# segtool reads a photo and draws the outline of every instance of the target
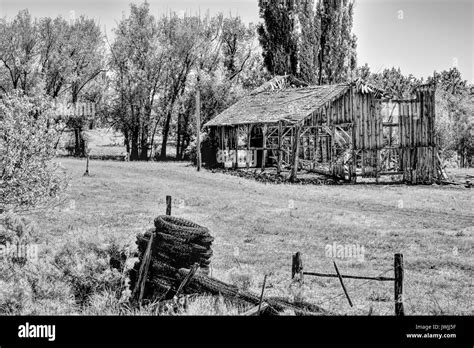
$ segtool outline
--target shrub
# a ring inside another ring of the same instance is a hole
[[[0,100],[0,212],[11,210],[27,209],[45,202],[57,197],[66,184],[66,177],[58,172],[58,166],[54,164],[52,160],[55,155],[55,146],[59,139],[59,134],[55,127],[55,121],[51,103],[44,98],[33,98],[16,94],[2,96]]]
[[[86,305],[94,294],[106,291],[113,293],[116,298],[120,298],[126,285],[126,281],[120,271],[110,266],[110,255],[107,247],[102,248],[93,242],[78,241],[67,245],[55,256],[54,261],[55,266],[61,271],[63,277],[68,280],[72,288],[77,304],[82,307]]]
[[[124,248],[119,248],[113,242],[99,246],[96,243],[73,239],[68,241],[63,245],[43,246],[37,260],[29,260],[23,263],[14,262],[13,258],[7,258],[0,265],[0,315],[68,315],[82,313],[95,315],[128,313],[130,294],[128,272],[131,266],[130,262],[121,265],[122,270],[115,269],[111,261],[114,256],[127,253]]]
[[[202,163],[211,168],[217,165],[216,157],[218,145],[210,138],[208,134],[203,133],[201,137],[201,155]],[[197,165],[197,144],[196,140],[193,140],[190,145],[186,150],[184,156],[185,160],[189,160],[195,165]]]
[[[74,312],[74,304],[69,285],[61,278],[61,274],[52,264],[52,252],[47,249],[40,253],[38,245],[35,245],[37,232],[35,225],[27,220],[12,213],[0,216],[0,224],[2,228],[0,232],[0,260],[0,314],[31,315],[48,313],[63,314]],[[26,249],[35,250],[34,255],[24,254]],[[22,254],[17,254],[20,249]],[[53,304],[54,310],[50,309]]]

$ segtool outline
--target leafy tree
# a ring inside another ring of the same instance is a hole
[[[194,73],[178,103],[177,114],[177,159],[182,159],[188,147],[193,144],[194,136],[197,132],[195,122],[193,122],[196,111],[196,90],[200,89],[201,111],[201,124],[204,124],[228,107],[247,92],[264,83],[268,77],[263,65],[263,61],[254,24],[245,25],[239,17],[235,18],[231,17],[226,18],[219,15],[207,21],[206,29],[200,35],[206,44],[201,47],[212,47],[212,49],[199,49],[197,53],[198,57]]]
[[[53,98],[58,98],[65,88],[67,84],[67,77],[70,72],[70,61],[67,55],[68,47],[68,34],[70,31],[69,23],[64,19],[60,17],[53,19],[48,17],[40,19],[38,26],[38,30],[40,39],[40,66],[44,81],[45,93]]]
[[[420,85],[424,81],[419,79],[418,79],[411,74],[407,76],[403,75],[400,68],[395,68],[393,67],[389,69],[388,68],[379,73],[371,74],[368,80],[371,84],[383,90],[387,93],[396,98],[403,99],[411,98],[413,90],[416,86]]]
[[[352,70],[356,69],[356,39],[352,32],[352,23],[354,0],[343,0],[299,1],[261,0],[260,5],[260,14],[265,22],[259,26],[258,31],[263,51],[265,66],[274,75],[281,75],[290,74],[308,83],[324,84],[341,82],[348,79]]]
[[[0,20],[0,90],[5,93],[15,90],[20,90],[29,95],[40,95],[44,93],[59,102],[69,103],[75,106],[80,100],[81,95],[93,80],[97,78],[104,69],[104,44],[100,29],[94,21],[83,16],[72,23],[68,23],[61,16],[55,19],[45,18],[39,20],[33,20],[27,10],[19,12],[17,16],[9,23],[6,19]],[[76,155],[80,156],[84,154],[83,142],[81,133],[85,120],[81,117],[71,117],[68,125],[75,130],[76,142]]]
[[[81,94],[85,89],[88,86],[105,71],[105,56],[103,36],[97,23],[92,19],[88,19],[82,16],[71,24],[67,39],[68,45],[66,46],[67,50],[64,54],[68,62],[68,66],[64,74],[64,79],[68,84],[68,89],[73,107],[80,101]],[[69,119],[69,125],[74,129],[75,135],[75,156],[85,156],[84,140],[82,138],[82,132],[86,121],[84,117],[77,115]]]
[[[162,44],[163,32],[155,18],[150,12],[148,3],[138,6],[131,3],[130,8],[131,12],[129,18],[123,18],[115,31],[116,38],[111,48],[112,54],[110,64],[116,97],[113,102],[112,111],[116,126],[123,131],[127,148],[131,160],[147,160],[149,156],[149,143],[150,129],[153,125],[152,113],[158,98],[163,77],[165,58],[165,50]],[[156,119],[154,130],[159,123]]]
[[[37,23],[31,16],[27,10],[24,10],[19,12],[12,22],[9,22],[5,19],[0,20],[0,73],[2,77],[0,88],[4,93],[15,89],[19,89],[25,92],[29,92],[36,83],[38,75],[37,64],[39,53],[39,42],[37,30]]]
[[[317,18],[319,19],[321,28],[320,47],[318,56],[319,68],[319,84],[329,84],[341,82],[350,78],[350,72],[356,68],[356,37],[352,33],[354,2],[353,0],[323,0],[318,2],[317,9]]]
[[[238,76],[245,68],[249,61],[252,57],[252,53],[257,49],[255,37],[256,27],[252,24],[246,26],[240,17],[229,17],[223,19],[222,28],[222,51],[224,58],[224,66],[227,71],[228,77],[231,80]]]
[[[429,80],[436,82],[437,88],[436,99],[437,121],[437,134],[441,147],[443,157],[449,160],[455,152],[459,159],[458,163],[460,167],[467,167],[472,165],[472,157],[474,153],[474,97],[466,81],[462,79],[460,71],[456,68],[439,72],[435,72],[434,77]]]
[[[265,66],[272,75],[282,75],[291,74],[299,77],[298,67],[300,59],[298,52],[298,38],[306,36],[307,32],[298,32],[297,23],[300,13],[298,5],[296,1],[283,2],[279,0],[271,0],[269,1],[260,1],[260,16],[265,20],[258,28],[259,37],[263,52]],[[307,63],[311,66],[314,66],[315,61]]]
[[[55,116],[52,110],[52,106],[46,97],[30,97],[23,95],[19,92],[15,92],[10,95],[2,96],[0,102],[0,212],[9,211],[16,211],[35,207],[56,197],[66,185],[65,178],[58,170],[58,166],[52,160],[56,154],[54,146],[59,135],[55,128],[50,125]]]
[[[198,61],[204,48],[208,49],[214,42],[214,29],[221,24],[207,17],[203,19],[196,17],[188,17],[180,18],[174,14],[171,18],[163,18],[166,39],[165,46],[167,49],[167,71],[165,76],[164,85],[167,87],[163,94],[161,101],[161,107],[164,113],[162,132],[161,158],[166,160],[167,154],[167,146],[170,130],[172,118],[175,113],[175,107],[180,96],[184,91],[190,74],[197,64],[199,64],[199,69],[204,69],[206,65],[213,64],[212,56],[209,61]]]

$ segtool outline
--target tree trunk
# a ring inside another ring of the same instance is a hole
[[[189,122],[190,114],[186,114],[185,116],[183,130],[184,128],[184,131],[182,137],[181,148],[180,153],[181,151],[182,158],[184,158],[184,154],[190,143],[190,139],[188,131]]]
[[[131,154],[130,153],[130,141],[129,134],[128,130],[125,129],[122,131],[124,135],[124,144],[126,148],[127,155]]]
[[[166,160],[167,158],[167,145],[169,134],[171,119],[172,114],[171,107],[167,114],[165,122],[162,133],[163,137],[162,142],[161,154],[160,156],[162,160]]]
[[[143,125],[141,134],[140,159],[142,161],[147,161],[149,160],[148,151],[148,127],[147,125]]]
[[[75,140],[75,148],[74,153],[75,157],[83,157],[84,153],[84,142],[81,134],[82,132],[82,127],[81,127],[78,125],[77,124],[74,128]]]
[[[138,161],[139,159],[139,126],[137,125],[132,129],[131,144],[131,151],[130,160],[133,161]]]
[[[181,133],[181,116],[182,115],[178,114],[177,127],[177,135],[176,154],[176,159],[178,160],[182,160],[181,146],[180,145],[182,136]]]

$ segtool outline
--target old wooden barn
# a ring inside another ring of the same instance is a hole
[[[215,145],[217,163],[228,168],[276,168],[278,173],[287,172],[290,179],[295,180],[301,171],[330,175],[355,183],[360,178],[372,178],[378,181],[384,176],[399,177],[410,183],[431,183],[438,177],[437,152],[434,128],[435,120],[434,88],[426,84],[413,91],[413,99],[401,100],[390,98],[374,88],[353,83],[341,84],[296,88],[271,85],[257,90],[246,96],[205,125]]]

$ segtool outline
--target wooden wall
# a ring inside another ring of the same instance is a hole
[[[397,100],[385,101],[374,98],[371,94],[356,95],[354,106],[354,133],[355,151],[360,155],[358,159],[363,174],[367,173],[371,176],[398,174],[403,173],[405,181],[413,183],[431,183],[436,176],[435,163],[436,150],[435,131],[435,101],[434,90],[425,90],[416,93],[416,98],[411,100]],[[382,113],[383,106],[389,102],[391,111],[389,115]],[[394,167],[393,159],[397,162]]]

